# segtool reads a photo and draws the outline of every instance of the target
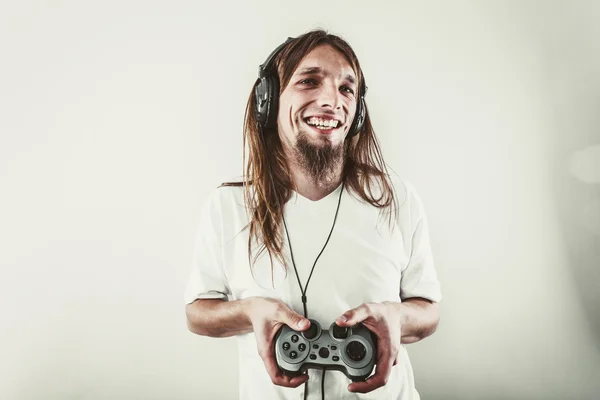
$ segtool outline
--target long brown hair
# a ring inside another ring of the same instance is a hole
[[[283,207],[292,195],[292,189],[296,190],[276,127],[262,130],[257,122],[254,86],[247,103],[244,120],[243,163],[246,169],[241,182],[224,182],[220,186],[245,186],[244,199],[246,210],[251,218],[245,229],[249,226],[248,255],[251,269],[260,255],[267,249],[271,262],[271,271],[273,277],[273,255],[287,268],[283,253],[283,235],[281,231]],[[366,109],[365,122],[359,134],[345,142],[345,157],[343,175],[344,187],[348,187],[368,203],[382,210],[388,210],[391,224],[394,213],[391,209],[397,204],[393,186],[367,111]],[[328,44],[343,54],[357,75],[357,87],[362,88],[365,83],[358,59],[349,44],[339,37],[320,29],[307,32],[287,44],[274,59],[274,69],[279,72],[280,94],[289,82],[295,70],[305,56],[316,47],[323,44]],[[253,261],[251,257],[253,237],[260,247]],[[374,184],[380,188],[380,196],[375,198],[372,189]],[[248,143],[249,155],[246,165],[246,143]],[[260,82],[257,78],[255,86]]]

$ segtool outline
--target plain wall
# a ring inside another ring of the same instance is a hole
[[[600,162],[600,35],[598,2],[502,1],[415,2],[353,1],[156,2],[123,0],[104,2],[2,2],[0,9],[0,306],[0,399],[234,399],[238,396],[236,339],[212,339],[191,334],[186,327],[183,292],[192,262],[193,242],[201,205],[214,186],[242,172],[242,127],[244,108],[261,63],[286,38],[320,26],[347,39],[358,54],[369,88],[366,101],[388,165],[415,185],[424,202],[429,219],[432,244],[443,294],[441,323],[435,335],[408,347],[422,399],[596,399],[600,390]]]

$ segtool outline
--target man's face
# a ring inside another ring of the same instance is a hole
[[[289,83],[282,92],[279,101],[279,111],[277,120],[279,136],[296,163],[315,180],[320,180],[328,175],[344,158],[344,139],[348,132],[355,113],[357,101],[356,75],[350,65],[342,54],[328,45],[320,45],[306,55],[294,72]]]

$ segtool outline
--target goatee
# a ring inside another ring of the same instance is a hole
[[[343,142],[334,146],[327,139],[320,141],[322,143],[314,143],[304,131],[300,130],[296,140],[296,146],[294,147],[295,157],[299,166],[317,186],[325,186],[336,177],[343,162],[345,154],[345,147]]]

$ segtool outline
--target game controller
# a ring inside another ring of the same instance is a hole
[[[277,334],[275,341],[275,354],[277,364],[284,374],[290,376],[296,376],[300,375],[310,368],[341,371],[354,382],[363,381],[370,376],[376,363],[377,347],[377,337],[367,328],[361,324],[357,324],[351,327],[341,327],[334,323],[324,332],[317,320],[310,320],[311,324],[306,331],[296,331],[285,324]]]

